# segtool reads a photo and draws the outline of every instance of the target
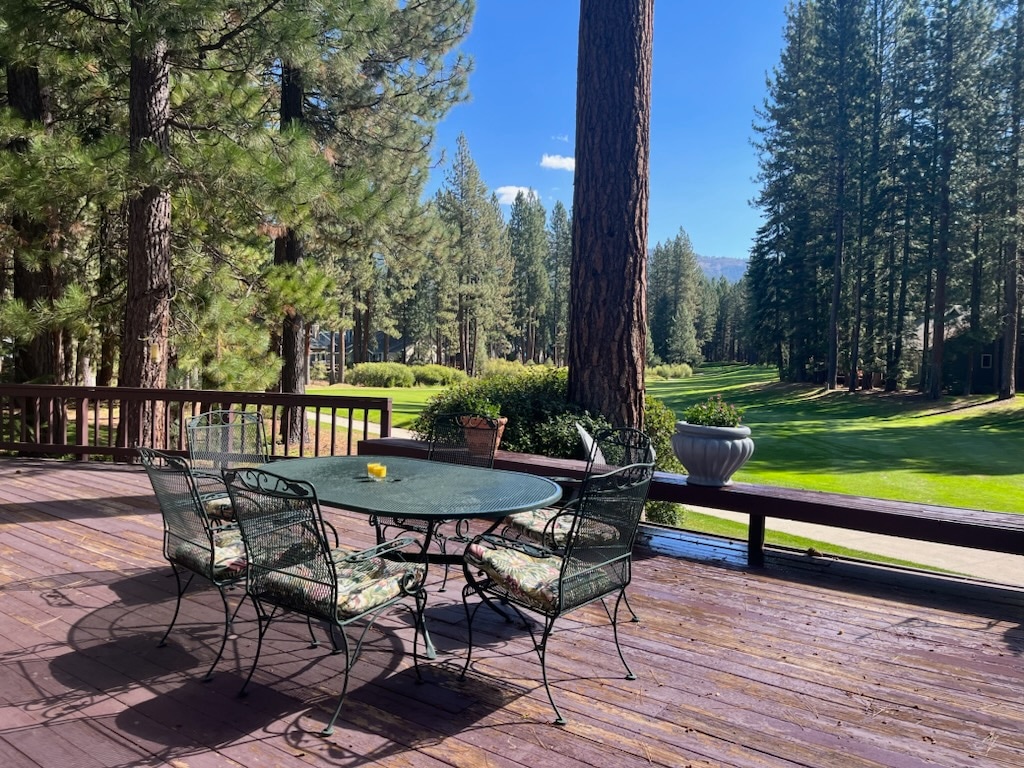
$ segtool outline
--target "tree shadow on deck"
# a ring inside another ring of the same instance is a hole
[[[66,726],[69,720],[93,719],[113,742],[139,745],[145,756],[133,752],[116,766],[164,763],[211,751],[246,764],[255,741],[272,765],[275,751],[292,756],[300,749],[346,765],[364,765],[404,752],[437,749],[445,737],[473,727],[525,691],[505,685],[496,689],[458,682],[449,659],[457,641],[451,632],[438,631],[442,654],[436,663],[421,658],[422,684],[418,683],[412,665],[412,618],[405,610],[388,614],[369,632],[364,650],[352,672],[348,694],[332,737],[318,735],[337,702],[345,657],[328,653],[329,637],[318,628],[321,648],[310,649],[306,622],[279,620],[268,630],[261,659],[245,698],[237,697],[255,651],[257,628],[253,613],[243,607],[212,681],[200,680],[219,643],[224,613],[214,589],[190,591],[182,602],[181,613],[165,647],[156,647],[174,611],[174,584],[167,568],[136,569],[128,575],[101,571],[25,579],[2,588],[64,596],[55,604],[83,614],[69,627],[67,643],[41,649],[32,669],[14,673],[27,684],[43,670],[51,685],[14,704],[31,708],[44,727]],[[440,605],[438,615],[446,621],[456,618],[450,607]],[[83,603],[95,604],[103,598],[111,602],[83,613]],[[85,602],[74,590],[93,591]]]

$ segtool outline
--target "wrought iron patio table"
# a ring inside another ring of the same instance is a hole
[[[325,505],[360,512],[420,520],[429,525],[444,520],[481,519],[501,519],[510,514],[549,506],[561,497],[561,487],[549,479],[524,473],[475,467],[401,457],[378,457],[362,455],[292,459],[275,462],[270,469],[285,478],[308,481],[315,487],[320,502]],[[367,476],[367,464],[377,461],[386,465],[388,474],[380,481]]]
[[[445,520],[493,519],[496,525],[508,515],[549,506],[560,499],[562,491],[558,484],[546,478],[524,473],[400,457],[380,457],[360,455],[291,459],[274,462],[271,470],[282,477],[310,482],[314,486],[320,503],[327,506],[374,515],[384,515],[424,522],[425,528],[421,557],[427,562],[461,562],[461,554],[444,556],[429,550],[436,525]],[[385,479],[376,480],[368,476],[367,464],[377,461],[387,466]],[[428,638],[428,655],[434,657]]]

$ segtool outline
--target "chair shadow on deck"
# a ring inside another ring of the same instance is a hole
[[[439,661],[423,663],[424,682],[420,685],[401,647],[412,642],[413,618],[399,611],[382,630],[371,630],[362,662],[354,667],[348,698],[331,738],[318,735],[334,707],[337,681],[343,671],[343,656],[324,656],[323,649],[310,649],[306,622],[281,620],[279,630],[264,640],[264,664],[257,670],[244,699],[237,696],[255,651],[257,628],[253,610],[243,608],[215,678],[205,683],[200,677],[219,644],[221,615],[218,606],[201,592],[183,603],[179,629],[165,647],[156,647],[175,602],[174,580],[163,566],[124,573],[103,571],[62,574],[3,585],[2,590],[41,590],[53,604],[89,610],[71,624],[66,645],[55,642],[37,650],[41,657],[23,665],[26,675],[52,677],[52,687],[14,704],[34,710],[48,725],[63,727],[69,718],[99,718],[114,732],[145,753],[127,755],[117,768],[146,762],[147,755],[166,762],[226,749],[257,738],[270,751],[312,750],[341,765],[363,765],[411,751],[432,750],[448,736],[473,728],[528,691],[489,679],[459,684],[456,666],[446,659],[459,659],[455,636]],[[75,590],[96,591],[86,602]],[[321,643],[329,643],[327,634],[317,628]],[[448,618],[443,604],[437,612]]]

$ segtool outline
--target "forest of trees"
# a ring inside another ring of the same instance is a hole
[[[310,329],[316,325],[364,330],[369,315],[386,330],[397,321],[396,309],[413,288],[407,277],[444,245],[443,218],[422,201],[436,123],[465,96],[469,62],[456,51],[472,19],[472,0],[435,0],[419,3],[331,0],[315,5],[277,0],[250,3],[180,0],[10,2],[0,12],[0,325],[6,381],[215,387],[301,391]]]
[[[768,81],[768,95],[759,116],[760,191],[757,203],[765,218],[752,250],[748,269],[750,342],[757,357],[776,364],[785,379],[855,386],[872,375],[888,389],[916,383],[934,398],[947,389],[969,393],[985,375],[1004,398],[1014,394],[1020,367],[1020,161],[1024,76],[1024,9],[1021,0],[801,0],[789,5],[782,58]]]
[[[574,212],[522,192],[506,214],[481,177],[464,136],[443,163],[443,183],[426,198],[436,124],[467,95],[470,64],[458,51],[472,19],[473,0],[325,2],[311,15],[304,4],[134,0],[130,3],[12,0],[0,12],[0,371],[6,381],[303,391],[314,330],[350,338],[346,364],[383,358],[454,365],[473,373],[490,357],[565,365],[571,354]],[[972,391],[984,379],[1010,397],[1021,365],[1020,153],[1024,98],[1024,0],[801,0],[788,6],[784,45],[756,122],[761,173],[756,204],[764,214],[742,282],[705,277],[685,231],[647,250],[647,319],[646,364],[737,360],[770,362],[789,380],[920,386],[935,397],[945,389]],[[642,63],[647,5],[635,12]]]

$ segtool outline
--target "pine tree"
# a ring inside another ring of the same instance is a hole
[[[513,310],[517,331],[517,338],[513,349],[522,362],[543,362],[544,346],[538,343],[542,336],[542,321],[548,311],[551,292],[546,265],[549,260],[549,245],[545,228],[546,213],[538,197],[532,194],[528,195],[520,191],[516,196],[511,210],[508,233],[513,269]]]
[[[580,10],[574,198],[573,203],[573,255],[568,362],[568,398],[573,402],[620,425],[642,428],[644,415],[644,368],[646,356],[647,214],[649,190],[649,129],[653,23],[653,0],[624,0],[612,4],[599,0],[582,0]]]
[[[569,216],[561,202],[557,201],[552,209],[548,229],[548,250],[549,258],[547,269],[551,296],[547,321],[547,337],[553,364],[557,366],[564,365],[567,343],[570,272],[572,257],[572,226]]]
[[[439,218],[445,224],[450,237],[450,268],[445,276],[454,284],[437,284],[442,292],[441,306],[453,306],[458,366],[473,376],[489,352],[505,351],[507,335],[511,330],[510,292],[511,288],[511,260],[504,225],[496,198],[488,193],[470,154],[467,138],[460,134],[455,153],[436,201]],[[453,296],[454,302],[445,302],[444,294]]]

